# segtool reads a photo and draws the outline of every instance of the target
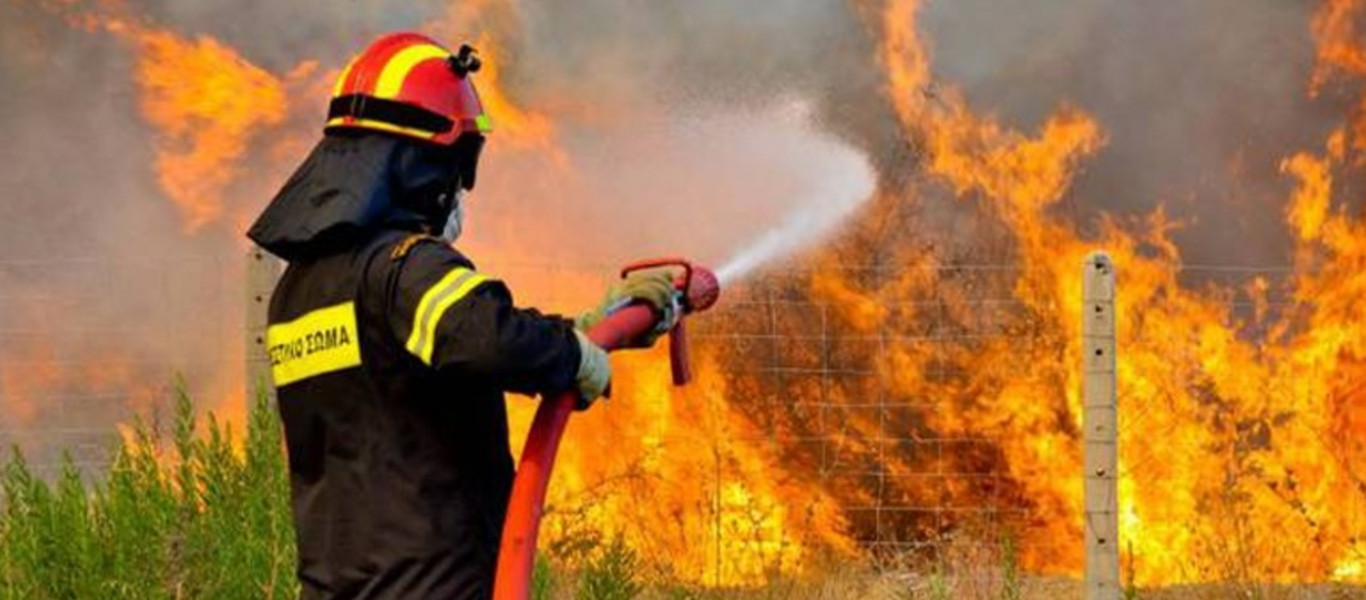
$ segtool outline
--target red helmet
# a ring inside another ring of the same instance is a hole
[[[359,129],[391,133],[449,146],[465,133],[484,134],[492,129],[469,75],[479,69],[480,63],[472,48],[463,45],[456,55],[427,36],[415,33],[396,33],[382,36],[354,58],[337,81],[329,108],[326,130]]]

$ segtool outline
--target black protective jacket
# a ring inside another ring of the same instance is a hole
[[[369,222],[359,217],[341,233],[321,235],[319,211],[356,217],[356,208],[336,205],[337,197],[357,205],[385,200],[355,194],[318,192],[299,182],[300,177],[346,179],[334,170],[374,149],[345,158],[352,146],[329,158],[326,140],[251,230],[249,236],[290,262],[271,299],[267,340],[286,435],[303,599],[482,599],[490,596],[498,542],[513,477],[503,391],[534,393],[570,388],[581,356],[570,321],[515,307],[506,286],[475,271],[470,261],[444,243],[389,221]],[[363,209],[379,216],[392,212],[366,204]],[[309,210],[308,219],[289,219],[296,210]],[[307,232],[289,225],[309,222]]]

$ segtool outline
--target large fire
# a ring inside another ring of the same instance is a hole
[[[143,116],[160,132],[157,170],[162,188],[183,212],[187,227],[193,230],[218,220],[224,212],[222,195],[228,184],[242,175],[240,162],[252,136],[259,130],[280,123],[285,115],[284,86],[272,75],[248,63],[230,49],[209,37],[190,41],[165,31],[136,31],[119,27],[114,31],[127,31],[138,45],[140,56],[138,81],[143,90]]]
[[[1077,572],[1081,557],[1076,546],[1060,548],[1050,542],[1080,536],[1079,351],[1080,262],[1087,251],[1102,246],[1114,256],[1120,275],[1121,528],[1129,567],[1140,584],[1220,579],[1311,580],[1360,577],[1366,486],[1354,466],[1362,460],[1363,410],[1352,401],[1360,385],[1366,329],[1363,324],[1362,224],[1333,199],[1332,175],[1357,163],[1344,141],[1357,127],[1351,122],[1330,137],[1321,153],[1306,150],[1287,157],[1282,169],[1301,184],[1287,204],[1286,220],[1297,241],[1297,265],[1285,282],[1258,278],[1245,290],[1182,286],[1180,250],[1166,237],[1172,222],[1160,211],[1135,230],[1108,225],[1101,237],[1088,239],[1047,209],[1065,195],[1079,164],[1104,144],[1103,126],[1077,109],[1062,107],[1031,137],[975,113],[952,86],[939,86],[931,96],[930,60],[916,29],[919,1],[898,0],[883,8],[881,60],[888,73],[888,95],[906,132],[924,148],[924,167],[930,177],[1007,227],[1017,268],[1010,293],[1024,307],[1018,325],[1039,328],[1023,367],[1009,355],[1021,351],[1017,344],[976,343],[929,354],[895,346],[874,364],[910,396],[941,399],[925,416],[939,435],[967,434],[999,440],[999,456],[1036,520],[1018,525],[1028,566],[1041,571]],[[1314,23],[1323,62],[1315,83],[1339,70],[1359,78],[1360,47],[1348,24],[1360,14],[1356,2],[1328,3]],[[927,284],[912,272],[869,286],[812,278],[813,295],[839,290],[832,303],[856,311],[862,303],[849,301],[850,287],[884,302]],[[1232,313],[1230,299],[1246,293],[1262,308],[1272,286],[1286,286],[1294,302],[1276,315],[1263,309],[1248,318]],[[894,312],[862,310],[849,321],[869,329],[901,327]],[[944,381],[929,380],[930,364],[948,361],[968,376]],[[915,189],[886,192],[913,198]]]
[[[881,67],[886,100],[905,139],[919,150],[914,178],[888,179],[837,242],[800,257],[798,275],[775,273],[744,284],[711,319],[697,351],[698,383],[671,389],[663,353],[654,351],[616,359],[616,398],[574,419],[557,467],[543,539],[551,555],[572,557],[575,546],[619,535],[662,573],[712,584],[747,583],[818,567],[824,556],[911,548],[915,559],[933,560],[938,543],[962,537],[1016,540],[1024,567],[1036,573],[1077,574],[1081,569],[1080,328],[1082,258],[1097,247],[1109,251],[1119,269],[1120,501],[1124,562],[1140,585],[1238,579],[1366,581],[1366,241],[1366,223],[1343,208],[1341,180],[1361,169],[1366,145],[1366,50],[1356,25],[1364,9],[1359,0],[1330,0],[1311,23],[1319,60],[1306,94],[1335,83],[1355,87],[1358,108],[1317,148],[1287,148],[1280,170],[1297,185],[1285,202],[1284,222],[1295,243],[1294,267],[1283,276],[1261,275],[1235,286],[1192,284],[1170,232],[1181,223],[1161,210],[1136,221],[1107,217],[1099,234],[1087,236],[1054,208],[1068,196],[1079,169],[1108,143],[1105,125],[1079,107],[1061,106],[1034,132],[1018,131],[975,109],[952,84],[938,80],[919,23],[921,0],[853,1],[879,43],[869,63]],[[153,131],[159,186],[181,212],[187,236],[218,223],[241,229],[241,213],[265,199],[226,199],[251,174],[245,165],[253,148],[305,148],[318,131],[290,128],[291,116],[321,109],[331,73],[305,60],[293,72],[271,73],[211,36],[186,37],[145,23],[103,16],[76,23],[132,41],[143,117]],[[479,81],[497,129],[487,161],[540,155],[546,168],[517,174],[548,190],[574,175],[554,114],[521,106],[507,87],[496,35],[475,31],[492,60]],[[575,260],[573,247],[553,256],[529,242],[476,248],[477,259],[511,268],[503,273],[523,300],[564,310],[589,305],[607,272],[515,267]],[[914,230],[888,234],[888,222],[915,226],[906,209],[930,193],[947,193],[975,207],[974,227],[1004,241],[1002,268],[974,272],[956,268],[965,256],[920,243]],[[4,370],[0,378],[5,390],[57,385],[65,372]],[[533,214],[477,226],[519,232],[529,241],[553,227]],[[817,379],[776,375],[771,360],[821,364]],[[510,11],[508,2],[464,3],[428,28],[481,11]],[[513,401],[513,421],[524,430],[535,404]],[[478,202],[500,201],[498,180],[485,184]],[[864,375],[831,378],[830,362]],[[932,510],[862,511],[871,504]],[[980,331],[987,320],[996,335],[950,335]],[[794,312],[775,315],[774,295]],[[1249,313],[1233,309],[1235,298],[1254,306]],[[0,408],[23,419],[34,409]],[[309,98],[292,101],[289,90],[307,90]]]

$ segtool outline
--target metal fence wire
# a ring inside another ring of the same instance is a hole
[[[806,472],[836,499],[847,522],[847,535],[879,560],[924,565],[971,555],[995,565],[1007,551],[1046,557],[1079,552],[1079,535],[1063,538],[1036,535],[1030,528],[1048,515],[1031,502],[1018,474],[1010,470],[1009,445],[1001,442],[1013,432],[999,424],[1009,408],[985,405],[987,387],[1002,385],[1013,374],[1022,378],[1037,367],[1036,347],[1050,342],[1035,335],[1028,308],[1009,293],[1018,270],[1009,265],[953,265],[911,274],[890,266],[771,273],[728,290],[722,314],[699,320],[700,337],[716,346],[728,378],[744,383],[730,387],[754,391],[725,399],[768,434],[762,442],[781,449],[782,468]],[[1062,407],[1064,389],[1053,389],[1055,396],[1030,398],[1032,403]],[[991,369],[979,377],[976,363],[990,355]],[[1080,444],[1058,459],[1076,464]]]
[[[0,444],[6,454],[17,445],[38,474],[54,474],[65,454],[81,469],[95,473],[106,467],[119,438],[115,426],[137,418],[160,419],[178,389],[186,391],[208,408],[220,406],[241,395],[242,261],[240,256],[145,257],[0,261]]]
[[[880,562],[926,568],[967,560],[995,566],[1011,560],[1031,571],[1077,573],[1084,567],[1083,445],[1079,315],[1082,305],[1043,307],[1017,298],[1017,264],[958,264],[929,267],[885,265],[771,269],[728,286],[716,311],[692,322],[696,350],[715,368],[726,392],[705,406],[743,423],[718,444],[760,449],[788,484],[810,488],[837,507],[839,536]],[[178,385],[202,406],[241,413],[248,371],[263,376],[259,329],[276,265],[254,254],[174,259],[0,262],[0,444],[21,446],[40,473],[52,473],[64,452],[89,472],[103,469],[118,438],[114,425],[165,411]],[[582,282],[604,282],[613,269],[599,265],[490,265],[527,303],[567,312],[585,299]],[[742,533],[719,525],[705,531],[711,574],[724,581],[728,549],[756,540],[728,540],[727,536],[775,536],[785,544],[815,544],[817,533]],[[1149,421],[1158,409],[1121,408],[1118,437],[1162,435]],[[1287,271],[1273,267],[1250,273],[1193,268],[1188,276],[1229,286],[1258,277],[1283,278]],[[717,493],[747,474],[719,460],[693,484]],[[1120,472],[1132,480],[1159,481],[1168,474],[1160,466],[1125,460],[1121,451]],[[720,502],[679,508],[720,523],[730,504]],[[620,420],[641,415],[620,409],[604,418],[615,431],[635,431]],[[1224,300],[1234,317],[1257,308],[1234,293]],[[1286,298],[1270,298],[1271,308],[1288,305]],[[593,481],[579,481],[587,489],[608,489]],[[799,516],[810,507],[789,506],[788,513]],[[691,435],[685,423],[668,435]],[[1257,336],[1244,322],[1238,335]]]

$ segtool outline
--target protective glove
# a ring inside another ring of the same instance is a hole
[[[576,329],[575,334],[581,350],[581,358],[576,377],[576,383],[579,394],[579,402],[576,410],[586,410],[598,398],[605,394],[610,385],[611,375],[611,369],[607,352],[594,343],[581,331]]]
[[[670,268],[658,268],[630,273],[626,278],[610,287],[600,304],[594,309],[583,313],[575,319],[576,328],[586,331],[607,317],[610,312],[634,300],[646,301],[662,315],[659,325],[642,339],[632,340],[629,348],[650,348],[658,338],[673,328],[680,314],[679,296],[674,286],[674,274]]]

